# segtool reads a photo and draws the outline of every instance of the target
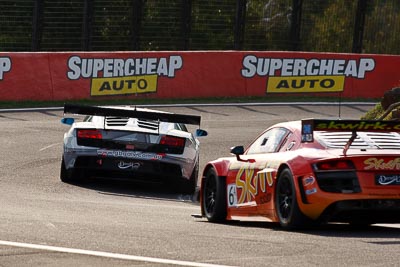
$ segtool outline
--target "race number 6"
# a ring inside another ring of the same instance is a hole
[[[235,206],[237,205],[237,197],[236,184],[229,184],[227,187],[227,197],[228,207]]]

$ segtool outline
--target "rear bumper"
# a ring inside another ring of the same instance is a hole
[[[367,199],[363,200],[359,199],[360,200],[348,200],[338,201],[328,206],[323,213],[320,218],[322,221],[337,222],[347,222],[370,223],[368,224],[377,223],[400,223],[400,199]]]
[[[77,176],[84,178],[93,178],[110,179],[135,181],[149,183],[164,183],[188,181],[190,177],[185,177],[183,174],[183,167],[177,163],[168,162],[157,160],[143,160],[120,158],[103,158],[95,156],[79,156],[75,157],[70,157],[66,162],[67,169],[72,171]],[[191,166],[187,166],[188,169]]]

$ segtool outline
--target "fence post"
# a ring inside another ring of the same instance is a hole
[[[295,51],[299,50],[300,40],[301,23],[302,7],[303,0],[293,0],[292,3],[291,25],[290,33],[291,47],[291,48],[294,52]]]
[[[354,29],[353,42],[352,52],[355,53],[362,53],[362,47],[363,37],[365,22],[365,16],[367,5],[368,0],[358,0],[356,14]]]
[[[43,14],[43,0],[35,0],[33,13],[32,22],[32,39],[31,48],[32,52],[39,51],[42,33],[42,29],[41,25]]]
[[[191,30],[191,18],[192,4],[192,0],[182,0],[182,34],[183,46],[183,50],[189,50],[189,41]]]
[[[247,0],[237,0],[236,9],[235,23],[234,32],[234,50],[242,50],[243,48],[244,36],[245,22],[246,8]]]
[[[85,0],[84,3],[84,8],[82,36],[82,50],[85,51],[90,51],[91,49],[91,43],[92,27],[93,7],[93,0]]]
[[[143,0],[132,0],[133,2],[133,13],[132,26],[131,43],[132,49],[137,52],[140,48],[140,30],[141,22],[142,18]]]

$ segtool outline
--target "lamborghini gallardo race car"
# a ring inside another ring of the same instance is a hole
[[[64,147],[61,164],[60,179],[64,182],[75,182],[85,178],[100,178],[123,179],[148,183],[163,183],[177,188],[180,192],[193,193],[196,189],[199,164],[199,143],[198,136],[206,136],[207,132],[198,128],[195,135],[188,131],[186,124],[200,125],[200,116],[169,113],[142,108],[128,107],[102,107],[67,104],[64,107],[64,113],[86,115],[83,121],[77,122],[71,117],[63,117],[62,122],[72,126],[64,136]]]
[[[400,133],[400,121],[332,120],[308,119],[277,124],[265,130],[245,150],[242,145],[231,148],[232,157],[221,158],[207,163],[204,169],[201,182],[200,200],[202,217],[206,217],[210,222],[222,222],[226,220],[261,220],[280,223],[284,229],[304,228],[330,222],[348,223],[353,225],[362,226],[378,223],[400,223]]]

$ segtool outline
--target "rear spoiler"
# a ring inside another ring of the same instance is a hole
[[[170,113],[166,113],[146,111],[130,110],[119,108],[108,108],[102,107],[81,105],[71,104],[64,104],[64,113],[85,115],[104,116],[114,116],[119,117],[138,118],[143,119],[158,120],[164,122],[171,122],[189,124],[196,125],[200,125],[201,117],[194,115],[187,115]]]
[[[364,120],[340,120],[318,119],[306,119],[301,121],[301,128],[302,142],[313,142],[314,138],[313,134],[315,130],[316,131],[324,131],[347,132],[353,132],[353,136],[357,132],[400,132],[400,121]]]

